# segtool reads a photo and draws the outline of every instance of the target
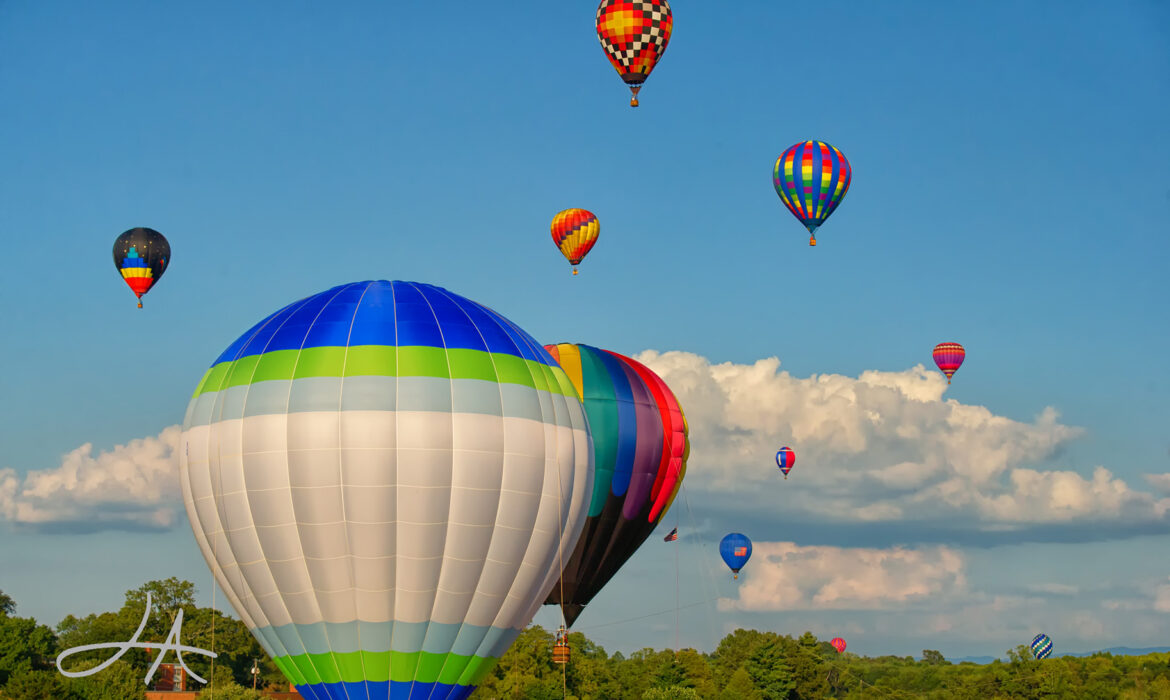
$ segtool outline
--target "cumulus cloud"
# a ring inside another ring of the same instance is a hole
[[[736,599],[720,599],[719,606],[721,610],[768,611],[793,610],[870,610],[889,609],[957,593],[965,589],[964,560],[959,552],[948,547],[872,549],[817,546],[802,547],[790,542],[754,543],[750,571],[745,569]]]
[[[797,452],[795,473],[801,485],[801,498],[784,503],[788,511],[821,521],[846,524],[930,521],[1000,533],[1079,524],[1087,537],[1102,537],[1101,523],[1159,531],[1170,529],[1170,498],[1133,488],[1100,465],[1088,476],[1069,470],[1038,468],[1055,458],[1084,431],[1060,423],[1057,411],[1048,407],[1028,423],[993,414],[989,409],[943,398],[948,386],[942,374],[919,365],[901,372],[866,371],[856,378],[833,374],[796,377],[781,369],[778,358],[766,358],[752,364],[712,363],[695,353],[650,351],[642,352],[637,358],[661,375],[677,395],[687,415],[693,443],[687,484],[717,496],[775,481],[776,473],[769,465],[778,446],[789,443]],[[1170,475],[1150,475],[1149,483],[1170,493]]]
[[[1154,609],[1160,612],[1170,613],[1170,583],[1158,586],[1155,592],[1154,605]]]
[[[159,435],[134,440],[94,456],[92,444],[86,443],[65,455],[59,467],[49,469],[29,471],[22,478],[12,469],[0,469],[0,516],[13,523],[43,529],[62,529],[88,531],[115,528],[167,528],[174,524],[180,500],[177,452],[180,426],[165,428]]]

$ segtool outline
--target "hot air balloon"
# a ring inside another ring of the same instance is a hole
[[[561,344],[545,346],[563,369],[584,406],[591,430],[596,466],[586,526],[570,557],[566,560],[562,578],[551,590],[545,603],[559,606],[570,627],[591,599],[600,591],[652,532],[668,510],[684,478],[689,448],[686,420],[674,394],[658,375],[630,357],[586,345]]]
[[[836,209],[849,189],[851,178],[851,166],[843,154],[833,146],[820,141],[806,141],[791,146],[781,154],[775,163],[773,171],[773,183],[776,191],[789,211],[807,228],[810,234],[810,246],[816,246],[815,232]]]
[[[638,107],[637,95],[641,87],[665,51],[672,31],[672,13],[667,0],[602,0],[597,10],[596,23],[598,37],[611,63],[628,86],[632,94],[630,107]]]
[[[140,227],[125,231],[115,241],[113,247],[113,257],[115,266],[126,283],[139,299],[137,308],[142,308],[141,297],[153,287],[164,273],[171,259],[171,253],[169,243],[161,233],[152,229]]]
[[[839,637],[835,637],[829,642],[836,650],[840,654],[844,652],[847,646],[846,641]]]
[[[1053,648],[1053,644],[1050,638],[1045,633],[1037,634],[1032,641],[1030,647],[1036,659],[1045,659],[1051,655]]]
[[[730,533],[721,540],[719,549],[722,558],[726,564],[733,572],[733,578],[737,579],[739,572],[751,557],[752,545],[750,539],[741,533]]]
[[[962,345],[952,342],[945,342],[937,344],[933,351],[933,358],[937,366],[946,376],[949,384],[954,373],[959,369],[963,362],[965,357],[965,351]]]
[[[788,446],[783,446],[776,454],[776,464],[783,473],[785,480],[795,463],[795,454]]]
[[[593,213],[583,209],[571,208],[559,212],[551,222],[551,235],[556,246],[571,264],[573,276],[578,274],[577,266],[593,247],[599,235],[599,221]]]
[[[184,419],[179,466],[183,499],[199,548],[240,618],[304,698],[466,698],[535,614],[582,530],[592,486],[592,446],[583,409],[565,373],[536,341],[498,313],[440,287],[410,282],[367,281],[339,286],[290,304],[256,324],[225,349],[198,384]]]

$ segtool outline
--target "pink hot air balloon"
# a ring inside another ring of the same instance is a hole
[[[962,345],[952,342],[946,342],[936,345],[933,351],[933,358],[937,366],[946,376],[949,384],[954,373],[963,363],[965,356],[965,351]]]
[[[844,652],[847,646],[845,640],[839,637],[835,637],[829,643],[836,649],[839,654]]]

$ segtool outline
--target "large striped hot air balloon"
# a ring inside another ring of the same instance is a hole
[[[833,146],[821,141],[805,141],[789,147],[776,160],[773,171],[773,182],[775,190],[791,213],[806,227],[810,234],[810,246],[816,246],[815,232],[837,208],[848,191],[851,180],[851,166],[843,154]]]
[[[662,56],[669,42],[673,24],[671,8],[666,0],[602,0],[597,10],[596,23],[598,37],[611,63],[632,92],[631,107],[638,107],[637,95],[643,84]]]
[[[590,251],[598,239],[600,227],[598,218],[591,212],[578,208],[570,208],[562,211],[555,215],[550,226],[552,238],[557,247],[572,266],[572,275],[578,275],[577,266]]]
[[[227,347],[206,372],[188,406],[181,440],[180,479],[185,505],[199,547],[235,611],[305,698],[466,698],[536,613],[580,534],[592,485],[592,449],[584,411],[566,374],[537,342],[497,312],[438,287],[408,282],[369,281],[342,285],[291,304],[262,320]]]
[[[168,240],[159,232],[149,228],[138,227],[124,232],[115,241],[113,247],[113,258],[115,266],[124,281],[131,289],[138,299],[138,308],[142,308],[141,297],[155,285],[164,273],[171,260],[171,252]]]
[[[938,367],[948,379],[950,385],[952,376],[961,366],[965,358],[965,349],[959,343],[949,342],[945,342],[937,344],[933,351],[933,359]]]
[[[844,652],[847,647],[847,643],[844,639],[839,637],[834,637],[830,642],[831,646],[840,654]]]
[[[675,396],[659,376],[637,361],[619,354],[585,345],[561,344],[546,347],[568,376],[583,404],[591,428],[596,466],[586,525],[572,555],[567,559],[561,580],[552,588],[545,603],[559,604],[570,627],[597,592],[601,590],[662,520],[677,493],[685,473],[689,447],[686,420]]]

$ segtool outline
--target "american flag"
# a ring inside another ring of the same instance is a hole
[[[669,534],[664,537],[664,542],[669,542],[674,541],[678,539],[677,527],[674,527]]]

